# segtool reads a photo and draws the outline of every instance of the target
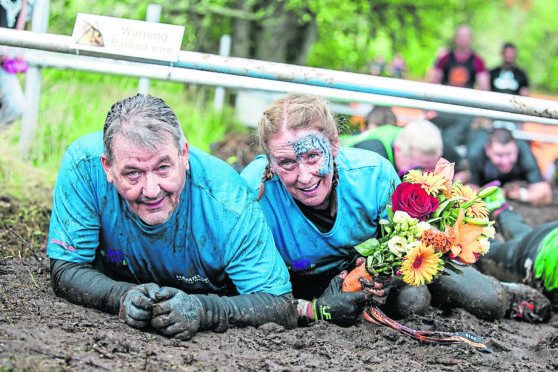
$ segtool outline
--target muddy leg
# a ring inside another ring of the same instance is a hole
[[[493,320],[502,319],[506,313],[508,301],[507,294],[500,282],[493,278],[485,275],[481,273],[474,268],[469,266],[464,266],[459,268],[463,271],[463,275],[452,273],[440,277],[428,286],[432,297],[432,305],[448,309],[460,307],[479,318],[487,320]]]

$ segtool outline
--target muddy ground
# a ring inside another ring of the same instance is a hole
[[[433,307],[427,316],[402,319],[401,323],[415,329],[443,331],[467,331],[483,337],[493,353],[484,353],[464,344],[442,346],[419,343],[391,329],[367,323],[345,328],[323,323],[287,331],[272,323],[259,328],[232,329],[222,335],[209,332],[197,334],[191,341],[181,342],[152,333],[135,330],[120,322],[116,316],[74,305],[54,296],[49,283],[45,247],[49,213],[48,202],[38,200],[22,203],[0,192],[0,215],[5,224],[0,224],[0,370],[74,370],[87,371],[110,370],[122,371],[126,370],[249,371],[353,371],[360,370],[383,371],[441,371],[468,370],[495,371],[558,371],[558,314],[554,314],[550,322],[540,326],[512,320],[490,322],[479,320],[459,308],[444,314]],[[538,208],[512,203],[531,225],[535,226],[558,218],[558,200],[552,206]],[[554,196],[558,199],[558,188],[554,188]]]

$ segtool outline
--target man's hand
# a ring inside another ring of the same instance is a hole
[[[362,312],[366,301],[371,295],[368,291],[343,292],[342,287],[343,279],[347,274],[345,270],[339,275],[333,278],[328,287],[321,296],[313,302],[314,319],[319,320],[325,320],[341,326],[350,326],[354,324]]]
[[[151,321],[151,325],[167,337],[173,337],[182,340],[189,340],[197,332],[201,325],[205,315],[202,304],[198,298],[194,295],[189,295],[180,290],[169,287],[162,287],[155,296],[157,302],[153,307],[153,317]]]
[[[131,287],[120,299],[120,306],[119,319],[132,327],[140,329],[148,327],[151,321],[152,312],[151,312],[154,302],[154,293],[161,288],[156,283],[148,283]]]

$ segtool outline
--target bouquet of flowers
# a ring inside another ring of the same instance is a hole
[[[433,172],[409,171],[391,195],[391,202],[387,206],[389,220],[380,220],[380,237],[370,239],[355,247],[359,253],[367,258],[365,267],[366,273],[352,272],[353,276],[373,276],[394,276],[402,275],[405,282],[412,285],[428,284],[446,270],[461,272],[455,265],[454,261],[466,264],[472,264],[489,250],[489,239],[494,237],[495,231],[488,217],[489,212],[483,199],[497,190],[496,185],[476,192],[469,187],[458,182],[452,184],[454,172],[453,164],[442,158],[438,162]],[[347,277],[346,286],[350,286],[351,280]]]
[[[343,283],[343,290],[351,292],[362,289],[358,279],[362,277],[380,279],[384,277],[402,276],[404,282],[416,286],[429,283],[447,270],[461,273],[455,263],[472,264],[489,250],[489,239],[494,237],[495,231],[488,217],[489,212],[483,199],[499,189],[493,185],[477,192],[459,182],[453,183],[454,165],[441,157],[433,172],[411,170],[405,175],[402,182],[395,188],[387,205],[389,220],[381,220],[379,237],[370,239],[354,248],[366,258],[366,264],[359,266],[347,275]],[[377,324],[390,326],[423,341],[442,343],[467,342],[477,347],[486,348],[482,343],[482,338],[470,334],[433,332],[416,332],[389,319],[373,303],[363,315],[366,319]],[[432,335],[443,336],[435,339]]]

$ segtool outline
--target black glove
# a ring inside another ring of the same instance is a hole
[[[168,287],[162,287],[155,295],[156,303],[153,307],[153,317],[151,320],[151,325],[167,337],[173,337],[182,340],[189,340],[200,329],[201,325],[205,323],[205,315],[201,301],[194,295],[189,295],[179,289]]]
[[[364,291],[348,292],[342,292],[342,286],[344,273],[333,278],[328,287],[320,297],[313,302],[313,308],[315,320],[325,320],[341,326],[349,326],[353,325],[362,313],[366,299],[372,295]]]
[[[154,302],[155,292],[161,288],[155,283],[139,284],[132,287],[121,297],[121,301],[119,319],[132,327],[140,329],[148,327],[150,323],[152,315],[152,309]]]

